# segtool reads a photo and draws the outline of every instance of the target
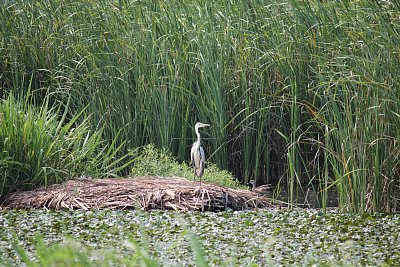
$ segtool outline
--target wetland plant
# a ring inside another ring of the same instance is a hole
[[[340,206],[347,210],[358,212],[377,210],[393,211],[399,208],[400,180],[400,125],[399,54],[400,30],[398,1],[329,1],[307,0],[196,1],[176,0],[167,3],[160,1],[41,1],[29,2],[18,0],[5,2],[0,8],[0,93],[12,91],[19,96],[31,86],[38,107],[46,102],[45,92],[49,92],[54,102],[65,104],[70,99],[67,117],[72,118],[84,108],[85,112],[76,123],[87,121],[92,132],[101,124],[100,139],[118,148],[118,157],[138,147],[151,143],[160,148],[167,148],[180,161],[189,160],[188,145],[195,138],[190,126],[197,121],[206,121],[213,125],[203,140],[210,160],[220,168],[229,170],[244,183],[255,178],[257,184],[270,183],[286,183],[289,189],[289,198],[292,202],[297,189],[307,185],[317,187],[326,206],[326,188],[330,186],[338,191]]]
[[[117,164],[132,155],[127,154],[121,158],[117,158],[116,154],[122,145],[116,146],[115,143],[107,144],[101,138],[101,129],[97,131],[92,131],[89,126],[90,115],[83,118],[84,109],[73,117],[67,118],[69,102],[58,107],[49,107],[49,98],[39,107],[33,107],[31,95],[26,95],[26,102],[17,101],[12,93],[0,102],[0,112],[2,116],[0,124],[0,147],[2,155],[0,161],[0,196],[13,191],[27,189],[59,183],[70,178],[83,175],[102,177],[116,176],[124,166]]]

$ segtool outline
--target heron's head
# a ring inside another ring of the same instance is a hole
[[[200,122],[197,122],[195,125],[195,129],[202,128],[202,127],[206,127],[211,126],[209,124],[205,124]]]
[[[253,187],[254,189],[255,181],[253,180],[251,180],[247,183],[247,187],[248,186],[250,191],[252,191]]]

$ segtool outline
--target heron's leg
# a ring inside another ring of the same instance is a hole
[[[201,176],[199,177],[200,183],[200,188],[201,186]]]

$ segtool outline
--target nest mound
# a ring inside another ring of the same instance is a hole
[[[158,177],[139,177],[141,178],[107,179],[75,179],[69,180],[62,184],[57,184],[30,191],[15,192],[7,196],[3,204],[6,208],[21,208],[78,209],[136,209],[149,210],[154,209],[187,211],[191,210],[204,211],[219,211],[229,208],[233,210],[243,210],[259,208],[271,208],[275,207],[270,200],[255,193],[245,190],[236,190],[209,183],[204,183],[200,186],[192,181],[177,177],[164,178]]]

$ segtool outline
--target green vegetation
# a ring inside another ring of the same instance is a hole
[[[184,162],[178,163],[168,150],[160,150],[154,147],[155,146],[151,144],[140,148],[137,152],[138,156],[134,160],[134,165],[130,172],[131,176],[162,176],[166,177],[171,176],[176,176],[185,178],[189,180],[198,179],[197,177],[194,177],[193,169]],[[202,179],[202,180],[233,188],[241,189],[249,187],[241,185],[236,181],[232,179],[232,175],[228,172],[220,169],[214,164],[209,163],[206,167],[206,171]]]
[[[60,109],[49,108],[48,97],[41,107],[35,109],[30,103],[31,99],[28,94],[25,103],[17,102],[12,93],[5,100],[0,101],[0,112],[2,116],[0,124],[0,145],[2,154],[0,160],[0,196],[11,191],[28,189],[42,185],[48,185],[61,182],[69,178],[84,175],[103,177],[115,176],[123,166],[118,163],[130,157],[129,153],[120,158],[115,158],[122,145],[116,147],[115,142],[109,144],[101,140],[102,130],[92,131],[89,126],[88,117],[78,122],[82,115],[83,111],[68,119],[66,116],[68,112],[69,102],[64,106],[58,106],[64,109],[61,119],[55,114],[60,114]]]
[[[88,246],[82,244],[71,238],[62,243],[58,243],[48,246],[40,235],[35,236],[35,244],[34,248],[36,253],[32,258],[19,243],[14,244],[21,261],[30,267],[70,266],[78,267],[95,266],[160,266],[154,261],[153,261],[146,250],[138,246],[136,242],[127,240],[125,241],[125,245],[131,247],[134,251],[131,256],[117,255],[106,250],[97,251]],[[0,264],[7,266],[14,266],[14,264],[0,259]]]
[[[0,265],[8,263],[12,266],[19,266],[23,262],[30,266],[69,266],[315,266],[396,266],[400,260],[400,253],[398,246],[400,219],[399,215],[369,214],[361,215],[312,211],[308,210],[203,213],[197,212],[189,213],[158,211],[147,212],[137,211],[84,211],[6,210],[0,212]]]
[[[298,185],[313,184],[322,189],[332,185],[338,189],[340,207],[357,212],[376,210],[392,211],[399,207],[400,183],[400,97],[399,80],[400,6],[397,1],[323,1],[315,0],[185,1],[105,1],[58,0],[40,1],[6,0],[0,7],[0,94],[5,100],[11,91],[20,102],[25,102],[28,89],[32,97],[29,102],[38,107],[45,106],[67,118],[61,125],[78,116],[73,125],[66,127],[83,128],[94,133],[93,141],[111,146],[110,154],[118,164],[117,169],[128,163],[129,159],[117,160],[138,147],[151,143],[160,148],[167,148],[179,161],[188,160],[188,146],[194,138],[193,126],[197,120],[213,126],[203,133],[205,146],[211,161],[222,169],[228,169],[244,182],[254,177],[258,183],[276,181],[288,184],[291,200]],[[25,166],[27,162],[5,157],[1,158],[2,169],[11,162]],[[45,179],[49,168],[39,167],[35,179]],[[62,167],[58,166],[48,181],[56,181]],[[127,176],[130,165],[114,173]],[[96,172],[108,173],[107,169],[100,170],[95,166]],[[326,199],[325,191],[321,190],[322,199]],[[68,103],[67,109],[60,108]]]

